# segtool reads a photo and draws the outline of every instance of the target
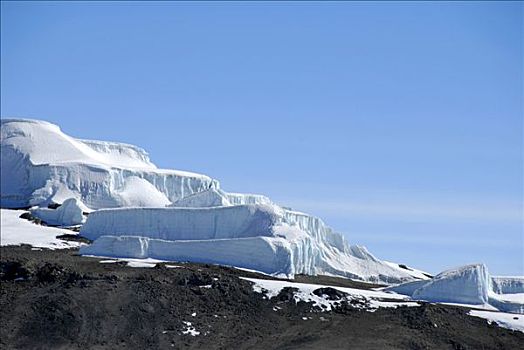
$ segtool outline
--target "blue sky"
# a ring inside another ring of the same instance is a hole
[[[207,3],[1,2],[1,115],[30,117],[55,122],[71,136],[127,142],[145,147],[158,166],[205,173],[220,180],[225,190],[268,194],[279,203],[318,215],[352,242],[365,245],[377,256],[435,272],[464,263],[485,262],[493,274],[524,275],[523,212],[523,4],[518,2],[378,3],[335,2],[327,3]]]

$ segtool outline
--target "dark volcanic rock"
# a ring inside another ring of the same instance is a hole
[[[84,237],[77,234],[64,234],[56,236],[56,238],[67,241],[71,241],[89,244],[93,241],[89,239]],[[80,228],[72,227],[74,228],[69,228],[69,230],[79,232]]]
[[[0,261],[0,280],[5,281],[24,280],[29,278],[31,273],[29,271],[21,262],[17,261]]]
[[[323,297],[328,300],[339,300],[344,299],[347,295],[347,293],[345,293],[336,289],[329,287],[324,287],[316,289],[312,293],[320,297]]]
[[[45,222],[38,218],[34,216],[29,212],[23,212],[19,217],[23,219],[27,220],[39,225],[47,226],[47,224]]]
[[[411,271],[412,271],[412,269],[407,267],[405,264],[398,264],[399,267],[403,269],[405,269]]]
[[[298,289],[297,288],[289,287],[285,287],[281,289],[279,293],[276,297],[276,299],[283,302],[287,302],[292,301],[294,300],[294,296],[298,291]]]
[[[66,272],[66,268],[60,265],[52,263],[45,263],[39,267],[35,274],[38,281],[44,283],[51,283],[63,278]]]

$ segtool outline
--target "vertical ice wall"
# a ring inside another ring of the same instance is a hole
[[[414,298],[432,301],[461,303],[472,304],[486,304],[488,301],[488,294],[491,289],[491,279],[488,273],[486,266],[482,264],[464,266],[460,268],[443,272],[437,275],[430,281],[414,291],[413,296]]]
[[[494,292],[500,294],[511,294],[524,293],[524,277],[503,277],[493,276],[492,279],[492,287]]]
[[[134,208],[101,209],[91,214],[81,230],[82,235],[95,241],[90,247],[82,248],[82,253],[105,256],[112,255],[121,256],[123,252],[134,252],[132,257],[150,257],[159,259],[210,262],[256,269],[267,273],[291,275],[297,274],[328,274],[384,283],[396,283],[413,279],[407,272],[395,269],[375,258],[362,247],[347,245],[340,235],[339,247],[331,243],[340,234],[334,233],[317,218],[308,218],[306,214],[292,215],[295,221],[291,220],[287,211],[275,205],[251,204],[247,205],[203,207]],[[144,238],[147,243],[147,252],[136,247],[143,247]],[[205,204],[207,196],[200,197]]]
[[[524,314],[524,277],[490,277],[487,267],[483,264],[474,264],[460,267],[442,272],[430,280],[410,282],[391,287],[385,288],[387,290],[411,296],[414,298],[431,302],[442,302],[479,305],[483,307],[489,305],[501,311]]]

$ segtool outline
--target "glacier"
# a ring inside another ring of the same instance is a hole
[[[410,296],[414,299],[432,302],[442,302],[483,306],[488,305],[501,311],[524,314],[524,277],[491,277],[485,264],[472,264],[448,270],[440,273],[430,280],[413,281],[395,286],[385,288],[385,290],[394,292]]]
[[[327,274],[389,284],[416,280],[424,277],[376,258],[363,247],[349,244],[343,236],[330,228],[319,218],[277,205],[266,196],[254,194],[232,193],[221,190],[219,181],[205,175],[182,171],[157,168],[150,160],[147,152],[136,146],[120,143],[77,139],[63,133],[58,126],[44,121],[24,119],[1,119],[1,167],[0,207],[5,208],[30,208],[34,215],[59,227],[82,223],[81,234],[94,240],[92,245],[82,248],[81,254],[139,257],[155,257],[164,259],[211,262],[255,269],[269,273],[291,276],[296,273],[315,274]],[[84,213],[86,207],[91,212],[86,220]],[[51,209],[61,203],[63,209]]]
[[[90,215],[80,232],[85,237],[96,241],[92,245],[81,249],[81,253],[86,255],[115,256],[115,252],[125,251],[127,257],[206,262],[244,267],[270,274],[292,276],[296,274],[329,274],[371,281],[392,283],[413,279],[409,275],[378,260],[363,247],[348,245],[344,238],[326,227],[320,219],[314,218],[273,205],[261,204],[247,204],[213,207],[122,208],[98,210]]]
[[[76,139],[64,134],[58,126],[44,121],[21,119],[1,119],[1,162],[2,168],[0,188],[0,206],[4,208],[21,208],[33,206],[46,206],[53,203],[61,204],[66,198],[77,198],[90,208],[95,209],[128,206],[140,206],[163,205],[173,202],[194,193],[217,187],[219,182],[204,175],[182,171],[159,169],[149,160],[149,156],[143,149],[127,144]]]

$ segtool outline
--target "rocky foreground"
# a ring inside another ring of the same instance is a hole
[[[321,312],[308,302],[295,302],[292,288],[284,288],[278,296],[270,299],[254,291],[252,283],[239,277],[268,279],[267,276],[220,266],[193,264],[157,264],[154,268],[130,267],[125,262],[100,263],[100,259],[77,256],[77,249],[57,250],[35,250],[28,246],[1,247],[0,332],[0,348],[5,349],[105,349],[125,348],[182,349],[188,348],[209,349],[477,349],[519,349],[524,343],[524,333],[501,328],[482,319],[466,315],[469,309],[444,305],[422,304],[416,307],[380,308],[370,312],[342,300],[331,312]],[[315,283],[368,289],[376,286],[338,278],[297,276],[299,282]],[[339,297],[332,291],[324,289],[323,293],[332,298]]]

